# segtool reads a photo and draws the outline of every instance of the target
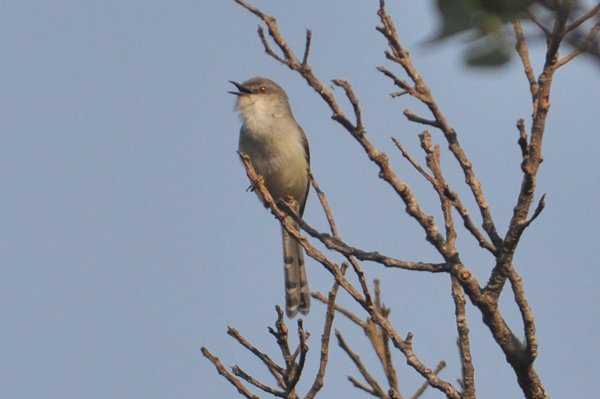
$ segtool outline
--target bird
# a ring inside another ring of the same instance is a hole
[[[237,96],[235,108],[242,122],[239,134],[239,152],[247,153],[255,170],[264,180],[264,185],[276,202],[282,199],[296,205],[295,211],[302,217],[307,200],[309,190],[310,156],[308,141],[304,132],[293,116],[288,97],[283,88],[270,79],[262,77],[253,77],[241,83],[230,81],[238,90],[228,92]],[[299,313],[306,315],[310,307],[310,293],[306,273],[302,246],[281,226],[282,231],[286,316],[291,319]],[[288,220],[297,230],[299,225],[288,216]],[[255,189],[258,198],[262,201],[260,193]],[[289,201],[291,196],[295,201]]]

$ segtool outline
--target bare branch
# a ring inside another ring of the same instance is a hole
[[[527,301],[522,280],[511,263],[509,270],[508,268],[509,278],[514,296],[516,302],[522,317],[524,327],[527,357],[527,361],[531,363],[537,358],[538,341],[535,332],[535,324],[533,312]]]
[[[414,87],[410,86],[406,81],[400,79],[394,74],[383,66],[380,66],[376,69],[392,80],[394,84],[403,90],[400,95],[391,95],[394,97],[401,95],[408,94],[412,96],[418,96],[418,92],[416,91]]]
[[[415,354],[412,347],[412,335],[410,332],[405,339],[400,338],[396,331],[390,324],[388,319],[383,317],[379,312],[374,313],[374,321],[382,327],[385,332],[389,335],[395,347],[399,349],[406,358],[408,364],[412,367],[422,376],[426,379],[429,385],[438,389],[443,392],[450,399],[459,399],[460,395],[452,385],[438,377],[433,371],[425,366]]]
[[[297,350],[299,353],[298,361],[297,365],[294,361],[291,372],[291,376],[288,377],[287,390],[289,392],[293,391],[299,380],[305,363],[306,357],[308,350],[308,345],[306,344],[309,334],[305,331],[303,327],[303,322],[301,318],[297,322],[298,326],[298,330],[299,342]],[[295,352],[294,359],[297,357]]]
[[[428,174],[424,169],[412,156],[408,151],[402,144],[399,139],[392,137],[392,140],[396,146],[400,151],[403,157],[408,160],[411,165],[434,187],[436,183],[434,177]]]
[[[397,374],[392,359],[392,355],[389,341],[389,337],[384,330],[379,327],[375,331],[377,335],[377,341],[382,344],[376,346],[373,339],[374,337],[369,336],[383,367],[389,385],[388,395],[394,399],[403,399],[403,396],[400,394]],[[388,317],[390,313],[390,309],[383,304],[381,294],[381,285],[379,279],[374,279],[375,293],[375,304],[383,316]],[[381,351],[377,351],[377,347],[381,347]]]
[[[549,28],[545,26],[545,24],[541,21],[539,19],[534,13],[529,10],[526,10],[526,12],[528,19],[532,21],[544,34],[547,39],[550,35],[551,37],[551,32]]]
[[[436,263],[414,262],[406,261],[389,257],[376,252],[369,252],[356,248],[352,247],[340,240],[334,238],[330,235],[325,233],[321,233],[309,225],[296,214],[294,208],[282,201],[278,202],[280,208],[290,215],[298,222],[302,229],[308,233],[312,237],[316,238],[324,244],[327,248],[343,254],[348,258],[355,257],[360,260],[376,262],[388,267],[419,271],[425,271],[433,273],[447,272],[449,268],[447,263]]]
[[[467,209],[466,209],[457,193],[450,189],[446,182],[442,187],[438,187],[439,184],[435,178],[427,173],[423,168],[412,156],[401,143],[398,139],[392,137],[392,140],[403,155],[409,162],[433,187],[437,191],[441,188],[445,196],[450,200],[462,219],[465,227],[477,241],[481,247],[486,249],[493,254],[495,254],[497,250],[494,245],[485,238],[481,231],[476,227],[471,218]]]
[[[324,378],[329,356],[329,345],[332,327],[335,314],[336,306],[335,302],[340,284],[336,281],[329,293],[327,301],[327,307],[323,332],[321,340],[321,347],[319,368],[312,386],[306,395],[304,399],[313,399],[318,392],[324,385]],[[346,273],[347,265],[342,267],[342,273]],[[311,296],[315,297],[314,292]]]
[[[279,306],[275,306],[278,315],[277,319],[275,323],[275,329],[269,326],[268,330],[276,339],[276,341],[279,347],[286,366],[286,374],[291,373],[293,367],[294,361],[293,357],[290,350],[288,343],[288,330],[283,317],[283,310]]]
[[[281,388],[285,387],[282,377],[286,372],[283,368],[276,364],[269,356],[264,353],[260,351],[255,347],[246,339],[241,335],[237,329],[228,326],[227,334],[231,336],[238,341],[241,345],[245,347],[249,350],[264,363],[269,371],[274,377]]]
[[[442,174],[440,150],[439,146],[434,146],[431,140],[431,136],[428,131],[425,131],[419,135],[422,149],[426,152],[426,161],[428,168],[432,171],[434,178],[434,188],[438,195],[443,214],[446,234],[446,241],[450,247],[454,247],[457,235],[456,231],[454,227],[454,222],[452,216],[452,204],[448,194],[449,194],[448,186]]]
[[[364,135],[364,129],[362,121],[361,111],[358,99],[353,90],[349,82],[345,80],[341,79],[334,79],[332,82],[337,86],[344,89],[345,93],[353,108],[355,119],[354,126],[351,132],[355,137],[360,137]]]
[[[407,119],[413,122],[425,125],[431,126],[435,128],[441,128],[439,121],[435,120],[429,120],[414,114],[413,110],[407,109],[403,112]]]
[[[421,385],[421,386],[411,397],[410,399],[416,399],[420,398],[429,386],[430,385],[426,382]],[[446,365],[446,361],[440,361],[440,362],[436,367],[433,372],[437,376]]]
[[[530,140],[527,149],[527,156],[523,161],[521,166],[523,177],[519,194],[508,229],[504,239],[504,245],[507,261],[500,262],[499,267],[505,267],[509,264],[521,236],[527,225],[527,218],[533,199],[536,187],[538,169],[543,161],[542,148],[546,119],[550,105],[550,92],[553,76],[558,66],[558,48],[565,34],[567,17],[566,12],[558,12],[551,35],[548,40],[546,59],[542,72],[538,80],[538,90],[535,96]]]
[[[515,33],[516,37],[516,43],[515,47],[523,65],[524,71],[526,76],[529,83],[532,99],[535,99],[538,90],[538,86],[530,59],[527,45],[525,39],[522,27],[520,20],[514,20],[513,23],[513,29]]]
[[[340,332],[336,330],[335,334],[338,341],[338,345],[343,349],[355,365],[360,373],[371,388],[368,392],[373,392],[375,396],[382,398],[386,398],[386,394],[373,376],[369,372],[358,355],[349,347],[343,338]]]
[[[305,49],[302,61],[302,68],[307,68],[308,66],[308,59],[310,51],[311,45],[312,34],[311,30],[307,29],[306,32],[306,38]]]
[[[462,399],[475,399],[475,389],[474,368],[471,353],[469,333],[469,329],[466,314],[466,301],[462,290],[460,284],[456,278],[452,277],[451,285],[452,287],[452,295],[455,306],[455,318],[457,327],[458,337],[457,341],[461,360],[462,372]]]
[[[331,234],[335,239],[339,239],[339,235],[337,229],[337,227],[330,208],[325,194],[320,188],[312,172],[309,172],[310,180],[313,187],[318,197],[324,211],[330,227]]]
[[[545,207],[545,200],[546,194],[544,193],[540,199],[536,208],[532,216],[526,223],[525,227],[528,227],[541,213]]]
[[[367,308],[373,307],[373,301],[371,295],[365,276],[364,272],[354,257],[347,257],[353,269],[359,280],[363,293],[365,300],[365,304]]]
[[[280,63],[287,64],[287,61],[283,58],[281,57],[272,50],[269,44],[265,34],[263,28],[259,25],[257,29],[257,32],[262,44],[263,44],[264,49],[265,53],[280,62]]]
[[[594,39],[600,30],[600,22],[599,20],[590,31],[586,37],[581,42],[576,44],[576,48],[567,55],[560,60],[557,64],[557,68],[561,67],[570,61],[577,56],[587,51],[590,46],[594,43]]]
[[[264,384],[244,371],[237,365],[232,367],[232,372],[237,376],[241,378],[249,383],[265,392],[281,398],[286,398],[289,396],[285,392],[274,389]]]
[[[352,312],[337,304],[334,304],[334,310],[340,313],[359,326],[364,329],[366,328],[366,323],[355,314]],[[324,304],[328,304],[328,300],[319,292],[314,293],[314,292],[310,294],[314,298],[324,303]]]
[[[352,376],[347,376],[347,379],[351,382],[353,386],[359,389],[376,397],[384,399],[386,397],[382,397],[376,392],[371,388],[365,385]]]
[[[255,395],[246,388],[235,376],[228,372],[218,357],[214,356],[206,347],[201,347],[201,351],[204,356],[210,361],[211,361],[216,368],[219,374],[223,376],[228,381],[237,388],[237,391],[245,397],[249,399],[261,399]]]
[[[582,24],[596,15],[600,13],[600,3],[592,8],[586,13],[575,21],[567,26],[566,31],[566,32],[570,32],[574,30],[580,26]]]
[[[434,99],[430,90],[412,63],[410,55],[401,44],[392,19],[385,9],[385,0],[380,0],[380,5],[378,13],[382,25],[376,28],[387,40],[391,53],[386,52],[386,56],[401,66],[414,84],[417,94],[413,96],[428,107],[434,119],[430,120],[418,116],[408,109],[404,113],[409,120],[437,128],[442,131],[448,143],[448,147],[463,171],[467,185],[469,186],[479,208],[483,221],[483,226],[494,246],[499,247],[501,239],[497,232],[492,216],[489,210],[489,205],[481,187],[479,180],[473,171],[472,165],[459,142],[455,131],[448,123]]]

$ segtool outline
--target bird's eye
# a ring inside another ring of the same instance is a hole
[[[259,88],[260,92],[265,93],[266,91],[266,87],[262,86]]]

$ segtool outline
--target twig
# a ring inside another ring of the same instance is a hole
[[[414,87],[410,86],[406,81],[400,79],[393,73],[383,66],[378,66],[377,70],[382,73],[393,81],[395,85],[402,89],[401,93],[394,95],[393,93],[392,97],[397,97],[406,94],[417,97],[419,94]]]
[[[360,373],[369,385],[374,393],[375,396],[382,398],[386,397],[385,393],[374,377],[370,374],[368,370],[365,366],[360,358],[347,344],[343,338],[340,332],[336,330],[335,335],[338,341],[338,345],[343,349],[355,365]]]
[[[407,119],[413,122],[425,125],[432,126],[432,127],[440,129],[442,127],[439,121],[435,120],[429,120],[419,116],[415,114],[412,110],[408,109],[407,109],[403,111],[403,112]]]
[[[446,184],[443,188],[444,195],[452,202],[452,204],[463,220],[463,224],[465,227],[477,241],[481,247],[488,250],[493,254],[496,254],[497,250],[495,246],[485,238],[481,231],[476,227],[471,218],[467,209],[466,209],[457,193],[450,189],[450,187]],[[402,154],[409,162],[433,187],[437,192],[437,182],[435,178],[425,171],[421,165],[417,162],[396,137],[391,139]]]
[[[535,96],[531,132],[527,150],[527,156],[523,161],[521,167],[523,174],[521,187],[508,229],[504,239],[504,249],[507,260],[499,263],[506,266],[510,261],[522,234],[527,225],[527,218],[534,196],[537,180],[537,172],[543,160],[542,153],[542,146],[546,119],[550,105],[550,92],[552,80],[558,64],[558,49],[565,33],[567,17],[566,13],[558,13],[556,18],[551,36],[548,40],[546,59],[542,72],[538,80],[538,90]]]
[[[527,357],[524,362],[531,364],[537,357],[538,341],[535,332],[535,324],[533,312],[527,301],[522,280],[511,263],[508,273],[515,300],[520,311],[524,327]]]
[[[277,314],[277,319],[275,323],[275,329],[268,327],[268,331],[274,336],[279,347],[286,366],[286,374],[290,374],[293,368],[294,360],[289,347],[288,342],[288,330],[283,317],[283,310],[278,306],[275,307]]]
[[[280,62],[285,64],[286,60],[277,54],[271,49],[269,45],[265,34],[263,28],[259,25],[257,29],[257,32],[262,44],[263,44],[264,49],[265,53]]]
[[[360,266],[354,257],[348,256],[347,258],[359,280],[365,301],[366,308],[370,308],[373,304],[370,291],[365,277],[364,270]]]
[[[394,23],[385,9],[385,1],[380,0],[378,14],[383,26],[378,26],[377,30],[386,38],[392,53],[387,52],[386,56],[401,66],[413,82],[416,92],[413,96],[427,106],[434,118],[432,121],[418,116],[408,109],[403,112],[409,120],[437,128],[441,130],[448,143],[448,147],[461,167],[465,176],[465,180],[475,199],[483,220],[483,227],[493,244],[497,247],[501,244],[501,239],[497,232],[489,207],[487,200],[481,188],[481,184],[473,171],[473,167],[463,150],[459,142],[455,131],[448,123],[434,99],[428,87],[413,65],[409,54],[400,43]]]
[[[538,86],[530,59],[528,49],[520,20],[513,20],[513,29],[515,33],[516,37],[516,43],[515,47],[523,65],[524,71],[530,86],[530,92],[533,100],[534,100],[538,90]]]
[[[452,216],[452,200],[450,199],[448,186],[442,174],[440,150],[438,145],[434,146],[431,140],[431,136],[427,130],[419,135],[422,148],[426,155],[426,162],[434,177],[434,188],[438,195],[443,214],[446,234],[446,241],[448,245],[454,248],[457,235]]]
[[[237,329],[228,326],[227,334],[231,336],[239,342],[243,346],[246,348],[262,361],[266,366],[269,371],[274,377],[277,381],[278,385],[282,388],[286,387],[285,386],[282,376],[285,375],[285,370],[274,362],[269,356],[259,350],[251,344],[248,340],[243,337]]]
[[[545,26],[545,25],[532,11],[528,10],[526,10],[526,12],[528,19],[532,21],[544,34],[547,39],[550,35],[551,37],[551,32],[549,28]]]
[[[487,200],[482,190],[480,181],[473,171],[472,165],[459,142],[455,131],[448,123],[434,99],[430,90],[412,63],[410,56],[401,44],[397,34],[394,22],[385,9],[385,0],[380,0],[380,5],[378,13],[382,25],[376,28],[387,40],[391,53],[387,52],[386,56],[401,66],[412,81],[417,94],[413,96],[428,107],[434,119],[430,120],[419,117],[409,110],[403,111],[408,119],[414,122],[432,126],[441,130],[448,143],[448,148],[459,164],[464,173],[466,182],[470,189],[479,208],[483,221],[483,227],[493,244],[498,247],[502,240],[496,230],[494,222],[490,212]]]
[[[545,207],[545,201],[546,193],[544,193],[541,197],[535,210],[532,216],[526,223],[526,227],[528,227],[541,213]]]
[[[449,272],[449,267],[447,263],[411,262],[393,258],[383,255],[375,251],[371,252],[364,251],[360,249],[352,247],[340,240],[335,238],[328,234],[319,232],[299,217],[293,208],[284,202],[278,202],[279,208],[283,209],[287,214],[291,215],[304,231],[305,231],[311,236],[322,242],[328,249],[333,250],[347,257],[354,257],[363,261],[370,261],[379,263],[387,267],[404,269],[408,270],[423,271],[434,273]]]
[[[470,346],[469,329],[466,314],[466,301],[462,290],[460,284],[456,278],[452,277],[451,283],[452,289],[452,295],[455,307],[455,317],[458,335],[457,343],[461,360],[462,372],[462,399],[475,399],[475,389],[474,368],[471,353]]]
[[[359,389],[376,397],[380,398],[385,399],[385,396],[380,396],[376,391],[360,382],[355,377],[351,376],[347,376],[347,379],[351,382],[353,386]]]
[[[309,334],[304,330],[303,325],[303,321],[304,320],[300,319],[297,321],[298,329],[299,342],[297,351],[299,352],[298,361],[297,363],[294,362],[290,375],[288,377],[287,387],[287,391],[290,392],[294,390],[299,380],[304,367],[305,362],[307,353],[309,348],[306,342],[308,338]]]
[[[429,174],[424,169],[412,156],[408,151],[402,144],[399,139],[392,137],[392,140],[396,146],[400,151],[403,157],[408,160],[411,165],[434,187],[436,183],[434,177]]]
[[[577,56],[585,52],[594,41],[594,39],[600,30],[600,21],[593,26],[588,34],[585,38],[581,43],[576,44],[575,49],[573,50],[567,55],[558,61],[557,68],[561,67],[570,61]]]
[[[261,382],[253,377],[236,365],[232,367],[232,372],[237,376],[249,383],[265,392],[275,396],[283,398],[288,398],[285,392],[277,390]]]
[[[379,326],[376,331],[378,334],[378,338],[381,343],[381,350],[382,354],[379,356],[389,385],[388,395],[394,399],[403,399],[403,397],[400,393],[397,374],[393,363],[391,349],[389,343],[389,336]],[[382,301],[380,280],[376,279],[374,280],[375,292],[375,304],[384,317],[388,317],[390,313],[390,309],[385,306]]]
[[[306,34],[305,49],[302,61],[302,68],[307,68],[308,66],[308,61],[310,50],[311,44],[312,34],[311,30],[307,29]]]
[[[355,314],[339,305],[335,303],[334,307],[335,311],[340,313],[359,326],[364,329],[366,328],[366,323]],[[324,303],[324,304],[328,304],[328,299],[324,297],[321,293],[318,292],[314,293],[314,292],[310,294],[314,298]]]
[[[586,13],[575,21],[567,26],[566,28],[566,32],[571,32],[577,28],[582,24],[596,15],[600,13],[600,3],[592,8]]]
[[[354,136],[359,139],[363,138],[364,132],[364,127],[363,127],[361,111],[358,99],[351,86],[349,82],[345,80],[341,79],[332,80],[333,84],[337,86],[342,88],[345,92],[347,98],[350,102],[352,106],[355,117],[354,127],[350,132]],[[341,119],[342,123],[345,119]]]
[[[410,399],[416,399],[420,398],[429,386],[428,382],[424,382],[420,387],[411,397]],[[433,372],[434,374],[438,375],[441,371],[441,370],[445,368],[446,364],[446,362],[444,361],[440,361]]]
[[[328,204],[325,194],[319,187],[313,175],[310,173],[311,182],[318,196],[327,218],[329,223],[332,234],[334,239],[339,239],[339,236],[333,216]],[[364,274],[353,256],[347,256],[348,261],[353,267],[353,269],[358,276],[362,287],[365,300],[369,304],[371,301],[368,288],[365,288],[364,279]],[[344,273],[348,266],[347,262],[342,265],[342,273]],[[332,307],[332,313],[335,308]],[[332,300],[330,297],[330,303]]]
[[[339,239],[339,236],[336,224],[334,219],[325,194],[320,188],[312,172],[309,173],[311,184],[316,192],[320,202],[324,211],[330,227],[331,234],[335,239]]]
[[[314,380],[313,384],[304,399],[313,399],[324,384],[324,378],[329,356],[329,345],[332,327],[335,314],[336,307],[335,303],[340,284],[336,281],[329,293],[327,301],[327,307],[323,332],[321,340],[320,357],[319,368]],[[347,265],[342,267],[342,273],[346,273]],[[311,296],[315,297],[314,292]]]
[[[249,399],[261,399],[255,395],[244,386],[235,376],[228,372],[218,357],[214,356],[206,347],[201,347],[201,351],[204,356],[210,361],[211,361],[216,368],[219,374],[221,375],[228,381],[237,388],[237,391],[245,397]]]

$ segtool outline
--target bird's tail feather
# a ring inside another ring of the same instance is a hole
[[[305,268],[303,250],[300,244],[282,227],[284,269],[286,298],[286,313],[289,318],[293,317],[299,312],[303,314],[307,314],[310,306],[310,293]],[[294,227],[298,228],[297,223]]]

